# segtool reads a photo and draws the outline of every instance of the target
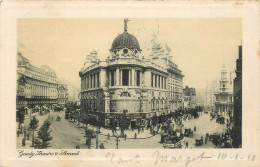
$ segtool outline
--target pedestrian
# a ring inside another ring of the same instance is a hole
[[[194,131],[196,131],[196,126],[194,126]]]
[[[186,147],[187,149],[189,144],[187,140],[186,142]]]
[[[27,133],[27,140],[29,140],[29,133]]]
[[[135,132],[134,137],[136,140],[137,138],[137,134]]]
[[[127,139],[127,135],[126,134],[124,135],[125,141]]]
[[[105,149],[104,146],[104,144],[102,143],[99,145],[100,149]]]
[[[22,146],[25,146],[26,145],[25,138],[22,138]]]
[[[140,134],[140,127],[138,127],[138,134]]]
[[[110,134],[108,133],[107,138],[109,141],[110,137]]]

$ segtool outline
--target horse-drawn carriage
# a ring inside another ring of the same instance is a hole
[[[161,141],[162,143],[173,144],[178,142],[183,139],[183,135],[179,132],[175,131],[172,129],[171,129],[167,132],[169,133],[165,133],[161,134]]]
[[[218,116],[216,120],[216,122],[221,124],[225,124],[225,118],[221,116]]]
[[[203,138],[199,139],[195,139],[195,144],[196,146],[203,145]]]
[[[184,131],[184,136],[189,137],[193,137],[193,130],[192,132],[191,128],[185,128]]]

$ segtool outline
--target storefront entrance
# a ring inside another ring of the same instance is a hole
[[[131,120],[131,129],[136,129],[137,128],[136,125],[136,120]]]

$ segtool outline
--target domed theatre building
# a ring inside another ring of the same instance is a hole
[[[99,60],[97,51],[93,51],[88,55],[83,67],[78,74],[81,78],[81,104],[82,108],[86,114],[86,120],[95,122],[97,120],[106,126],[111,126],[113,124],[119,126],[119,120],[122,115],[126,116],[129,124],[129,128],[137,128],[137,126],[146,126],[151,124],[151,119],[154,115],[159,116],[163,114],[168,114],[178,108],[183,107],[182,80],[184,76],[178,66],[170,60],[170,50],[167,45],[165,49],[164,47],[154,41],[150,50],[151,54],[149,55],[141,55],[142,50],[137,39],[131,34],[127,32],[127,20],[125,20],[124,32],[116,37],[111,45],[110,54],[106,60]]]

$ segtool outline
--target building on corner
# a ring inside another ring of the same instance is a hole
[[[36,111],[47,109],[53,109],[53,107],[57,105],[58,92],[57,89],[57,77],[55,72],[47,66],[46,65],[39,67],[34,66],[30,63],[28,59],[24,57],[21,53],[18,53],[17,64],[17,101],[16,99],[17,105],[17,109],[23,108],[30,109]]]
[[[112,122],[118,126],[119,122],[118,118],[123,115],[125,115],[129,121],[129,128],[136,128],[137,126],[150,124],[151,119],[154,115],[159,116],[162,114],[168,114],[177,108],[183,106],[182,87],[182,81],[184,76],[176,64],[170,60],[171,51],[167,45],[162,46],[155,42],[153,42],[150,55],[142,55],[140,46],[138,40],[131,34],[127,32],[127,22],[125,19],[125,27],[124,32],[116,37],[113,42],[110,50],[110,54],[106,60],[99,60],[97,51],[92,51],[86,58],[83,68],[80,70],[79,75],[81,79],[81,105],[89,120],[94,120],[98,119],[103,124],[107,126],[111,126]]]

